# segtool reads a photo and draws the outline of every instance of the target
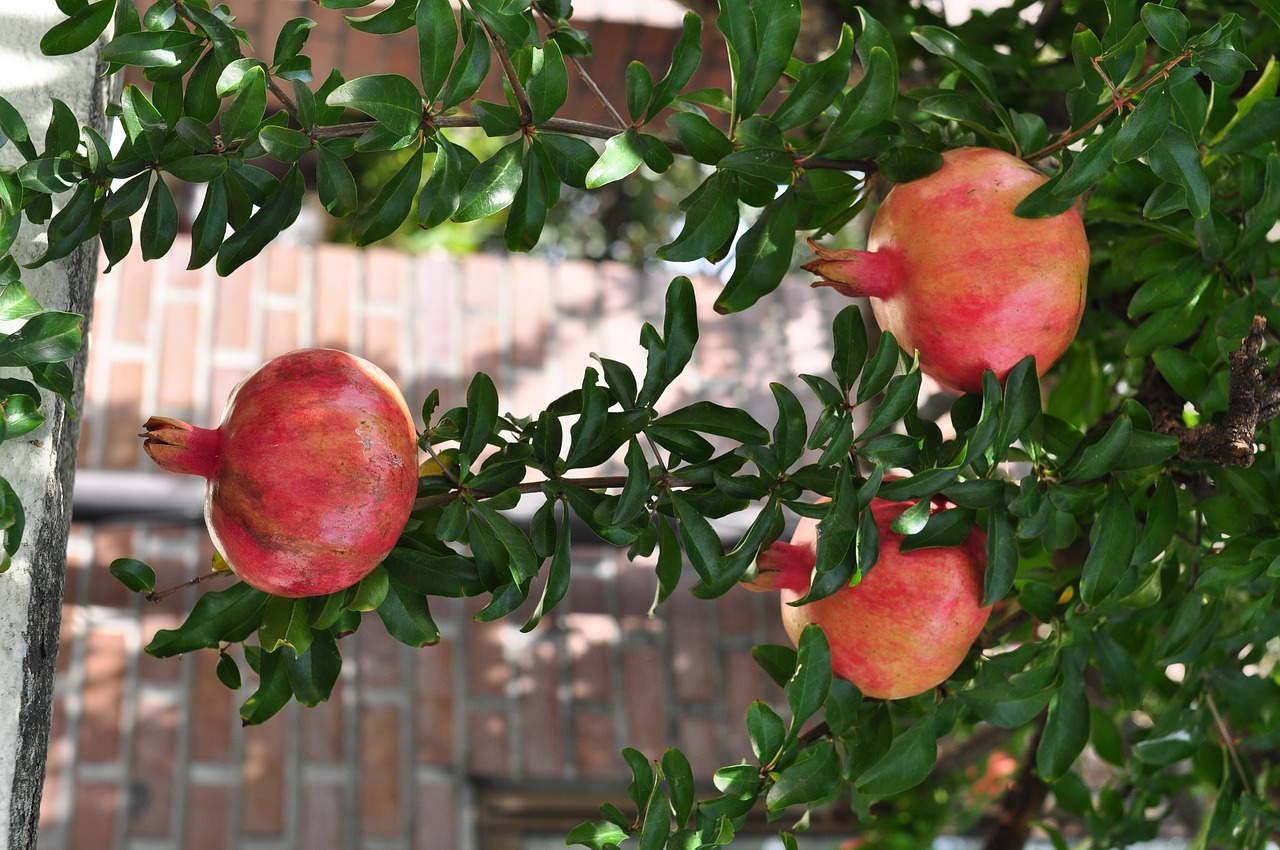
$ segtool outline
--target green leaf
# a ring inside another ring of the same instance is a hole
[[[864,76],[845,98],[838,114],[824,135],[818,150],[832,156],[838,156],[856,142],[869,130],[893,115],[897,99],[898,82],[893,73],[895,61],[887,51],[877,46],[869,51]]]
[[[681,35],[674,48],[670,65],[665,75],[654,87],[642,123],[648,123],[663,109],[672,103],[684,87],[688,84],[699,64],[702,56],[701,36],[701,18],[693,12],[686,12],[683,19]]]
[[[239,690],[242,685],[240,670],[233,657],[225,651],[219,651],[218,661],[215,669],[218,680],[231,690]]]
[[[316,144],[307,134],[287,127],[269,126],[262,128],[258,139],[268,154],[281,162],[290,163],[295,162],[312,149]]]
[[[1119,485],[1113,482],[1090,536],[1091,546],[1082,570],[1080,589],[1082,602],[1095,607],[1112,592],[1128,570],[1137,540],[1138,527],[1128,498]]]
[[[552,132],[539,132],[534,141],[535,148],[541,148],[556,177],[565,184],[577,188],[585,188],[586,176],[598,158],[598,154],[592,146],[583,139]]]
[[[1083,151],[1073,158],[1060,178],[1055,183],[1052,191],[1055,196],[1061,199],[1074,198],[1089,190],[1107,174],[1113,163],[1114,140],[1121,126],[1119,122],[1112,121],[1100,135],[1091,138]]]
[[[523,141],[517,140],[507,144],[489,159],[475,167],[461,192],[458,208],[452,217],[453,221],[464,222],[484,218],[510,206],[523,179],[522,156]]]
[[[667,117],[666,124],[676,138],[696,161],[709,165],[714,165],[733,151],[733,144],[725,134],[700,113],[678,112]]]
[[[440,633],[430,613],[428,598],[395,578],[388,581],[386,595],[376,609],[377,614],[391,636],[401,643],[416,648],[439,643]]]
[[[499,399],[496,387],[490,377],[484,373],[477,373],[471,381],[467,391],[467,418],[459,444],[459,453],[474,462],[480,455],[488,443],[497,424]]]
[[[300,704],[314,706],[328,700],[341,672],[341,655],[333,635],[326,631],[315,632],[314,639],[306,651],[296,656],[290,653],[284,653],[284,663],[290,688]]]
[[[685,220],[681,231],[674,240],[658,249],[658,256],[670,262],[687,262],[711,256],[725,245],[736,233],[738,225],[738,180],[734,174],[723,171],[715,171],[681,204],[685,211]]]
[[[154,161],[158,159],[166,128],[165,121],[157,109],[136,86],[126,85],[121,97],[121,120],[124,126],[126,135],[139,155],[146,161]]]
[[[1050,700],[1047,720],[1037,752],[1037,764],[1039,772],[1047,781],[1053,782],[1065,775],[1088,742],[1090,725],[1089,704],[1083,684],[1083,662],[1076,652],[1068,651],[1062,654],[1062,679]]]
[[[781,752],[787,738],[786,725],[779,715],[765,702],[758,700],[749,705],[746,721],[748,736],[754,753],[761,766],[768,767],[774,762]]]
[[[1162,83],[1147,90],[1139,104],[1125,119],[1115,138],[1112,154],[1116,162],[1126,162],[1145,155],[1160,139],[1169,123],[1170,115],[1169,98]]]
[[[310,622],[310,612],[307,600],[272,596],[268,600],[263,611],[263,619],[259,631],[260,644],[265,652],[273,653],[285,647],[290,648],[296,656],[304,653],[311,644],[313,632]]]
[[[73,54],[92,45],[104,31],[111,19],[114,8],[113,0],[100,0],[85,5],[67,19],[55,25],[44,34],[40,41],[40,52],[48,56]]]
[[[727,437],[740,443],[763,445],[769,441],[769,432],[756,422],[747,411],[741,408],[727,407],[708,401],[698,401],[653,420],[653,425],[685,429]]]
[[[779,465],[785,471],[797,462],[803,454],[808,428],[804,409],[796,395],[787,387],[779,382],[769,384],[778,408],[778,416],[772,435]]]
[[[247,68],[230,102],[221,113],[221,134],[225,142],[245,138],[252,134],[262,123],[267,105],[267,94],[266,73],[260,65],[252,65]]]
[[[479,89],[488,74],[491,63],[491,48],[483,29],[464,7],[462,15],[462,29],[463,47],[439,96],[441,111],[447,111],[473,96]]]
[[[715,312],[723,314],[742,311],[776,289],[791,266],[797,218],[796,194],[789,188],[768,205],[754,224],[739,238],[735,251],[735,263],[734,270],[714,305]]]
[[[442,90],[452,69],[459,31],[453,8],[448,0],[422,0],[416,5],[415,20],[419,58],[419,71],[425,101],[429,103],[435,100]]]
[[[714,587],[721,585],[720,576],[726,560],[723,544],[706,518],[682,495],[678,495],[678,491],[671,491],[669,495],[678,521],[678,534],[690,564],[695,570],[704,584]]]
[[[257,668],[260,679],[259,687],[240,708],[240,715],[244,725],[255,725],[263,723],[279,712],[293,696],[283,653],[268,653],[264,652],[259,655]]]
[[[607,850],[618,847],[629,837],[629,833],[613,823],[607,822],[584,822],[570,831],[566,839],[566,845],[582,845],[594,850]]]
[[[390,236],[408,217],[420,189],[423,156],[420,148],[414,148],[401,168],[381,189],[376,198],[356,215],[352,228],[352,234],[356,245],[365,246]]]
[[[179,224],[177,207],[171,192],[163,179],[156,179],[153,184],[146,210],[143,216],[139,233],[139,243],[143,260],[153,260],[166,255],[176,239]]]
[[[927,778],[937,758],[937,735],[934,722],[935,711],[931,711],[919,718],[906,730],[894,738],[887,753],[857,779],[858,790],[862,793],[873,796],[887,796],[900,793],[914,787]]]
[[[1119,416],[1108,428],[1106,432],[1094,439],[1086,439],[1063,464],[1059,471],[1059,477],[1065,481],[1081,481],[1100,477],[1115,468],[1127,450],[1134,431],[1133,424],[1128,416]]]
[[[1007,510],[997,507],[989,511],[986,524],[986,545],[987,563],[984,579],[983,606],[990,605],[1005,597],[1011,589],[1018,570],[1019,554],[1012,520]]]
[[[226,235],[228,215],[227,184],[225,178],[219,178],[209,183],[206,189],[204,200],[192,226],[191,253],[188,270],[202,267],[215,257]]]
[[[813,622],[805,626],[799,637],[795,670],[784,686],[784,692],[792,717],[788,733],[792,737],[798,735],[804,724],[821,708],[827,697],[831,681],[831,650],[821,627]]]
[[[131,558],[117,558],[111,562],[109,569],[111,575],[123,584],[132,592],[149,592],[154,589],[156,577],[154,570],[147,563]]]
[[[5,140],[12,141],[24,158],[30,160],[37,158],[37,152],[29,137],[28,128],[21,114],[4,98],[0,97],[0,146]]]
[[[753,30],[756,41],[751,57],[752,61],[740,80],[735,79],[734,96],[734,114],[740,120],[754,114],[779,81],[791,58],[801,24],[801,0],[757,0],[749,6],[754,25]]]
[[[339,86],[328,95],[326,102],[332,106],[339,106],[355,109],[368,115],[399,136],[407,136],[418,131],[423,120],[423,107],[422,94],[410,80],[398,74],[379,74],[366,76],[351,80]]]
[[[770,813],[778,813],[790,806],[814,803],[830,797],[840,783],[841,763],[833,742],[824,740],[804,749],[799,757],[782,771],[769,789],[766,796],[766,807]]]
[[[989,67],[973,57],[964,43],[953,32],[934,26],[921,26],[911,31],[912,38],[929,52],[942,57],[955,66],[974,87],[998,117],[1002,125],[1012,133],[1014,127],[1011,119],[999,96],[999,87]]]
[[[304,46],[312,29],[316,26],[316,21],[303,17],[296,17],[286,22],[281,28],[277,36],[273,52],[272,67],[276,67],[298,55]]]
[[[19,367],[42,363],[60,362],[70,359],[79,351],[81,343],[81,325],[83,317],[77,314],[54,311],[42,311],[31,316],[18,330],[0,338],[0,367]]]
[[[515,252],[528,251],[536,246],[547,218],[548,208],[553,202],[550,195],[548,176],[543,167],[543,160],[532,147],[525,154],[522,180],[513,199],[508,215],[504,235],[504,240],[508,250]]]
[[[1186,16],[1178,9],[1153,3],[1145,3],[1140,10],[1141,18],[1153,40],[1162,48],[1171,53],[1179,53],[1186,44],[1190,23]]]
[[[801,69],[794,84],[783,101],[771,115],[771,120],[784,132],[803,126],[816,118],[828,109],[849,78],[854,43],[853,32],[849,24],[843,24],[838,45],[832,53],[818,62],[806,65]]]
[[[633,128],[629,128],[623,132],[608,139],[600,157],[587,173],[586,188],[591,189],[598,188],[621,179],[634,172],[644,160],[645,147],[641,140],[639,131]]]
[[[203,37],[195,33],[178,30],[165,30],[160,32],[142,31],[119,34],[102,49],[101,57],[103,61],[142,68],[175,68],[180,66],[203,44]]]
[[[634,59],[627,66],[624,76],[627,112],[633,123],[638,123],[648,107],[653,90],[654,83],[650,72],[644,63]]]
[[[535,61],[535,72],[531,75],[526,88],[534,124],[541,124],[554,117],[566,102],[568,91],[568,74],[560,46],[553,40],[546,40],[540,51],[535,48],[534,55],[541,56],[540,61]]]
[[[358,203],[358,195],[355,180],[346,162],[324,144],[317,146],[318,157],[316,167],[317,190],[319,199],[325,210],[335,217],[344,217],[356,211]]]
[[[302,176],[295,163],[280,180],[276,189],[256,212],[220,246],[217,252],[216,270],[220,276],[226,276],[262,251],[280,232],[292,224],[299,214],[305,189]]]
[[[346,20],[352,28],[362,32],[379,35],[391,35],[406,30],[414,25],[415,17],[416,0],[394,0],[391,4],[373,15],[362,17],[346,16]]]
[[[257,628],[269,595],[240,582],[225,590],[204,593],[198,599],[183,624],[174,630],[159,630],[144,650],[156,658],[171,657],[200,649],[217,647],[220,643],[242,640]]]
[[[661,761],[661,772],[666,781],[672,814],[677,829],[683,828],[691,815],[695,802],[695,781],[689,760],[679,749],[669,748],[664,751]]]
[[[922,375],[918,368],[894,377],[888,383],[883,400],[878,404],[868,420],[862,435],[870,436],[887,429],[900,420],[911,410],[915,408],[922,383]]]
[[[690,361],[699,336],[696,299],[691,281],[686,276],[676,276],[667,288],[664,306],[664,324],[661,337],[649,322],[642,326],[640,340],[648,355],[644,381],[636,403],[644,408],[655,404],[665,389],[679,376]]]
[[[772,148],[752,147],[736,151],[722,158],[719,163],[719,168],[735,171],[747,177],[752,177],[778,185],[785,185],[791,183],[796,166],[790,155],[785,151]]]
[[[1208,215],[1210,207],[1210,187],[1202,165],[1200,151],[1194,139],[1179,123],[1169,124],[1161,137],[1148,153],[1148,161],[1153,171],[1163,180],[1181,186],[1186,194],[1186,200],[1193,217],[1200,219]]]

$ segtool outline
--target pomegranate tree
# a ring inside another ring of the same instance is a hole
[[[980,392],[983,371],[990,368],[1001,381],[1020,359],[1033,354],[1041,375],[1060,357],[1075,336],[1083,312],[1090,254],[1081,217],[1076,208],[1047,218],[1027,219],[1014,215],[1015,206],[1048,179],[1021,159],[995,149],[970,147],[946,151],[941,168],[924,178],[894,186],[876,212],[865,251],[824,249],[814,244],[817,259],[803,267],[823,278],[815,286],[830,286],[849,297],[869,297],[880,327],[893,332],[906,351],[919,350],[921,370],[945,385],[961,392]]]
[[[374,364],[346,352],[329,349],[302,349],[277,357],[247,376],[230,394],[220,426],[207,430],[167,417],[152,417],[144,424],[144,450],[163,469],[207,478],[205,518],[212,541],[236,575],[255,588],[285,597],[321,595],[348,588],[372,571],[393,548],[409,516],[417,492],[416,431],[406,403],[391,379]]]
[[[758,555],[756,579],[743,585],[754,591],[780,590],[783,625],[794,643],[807,624],[819,624],[830,643],[833,673],[853,683],[869,698],[897,699],[920,694],[942,683],[957,669],[988,620],[991,608],[982,604],[985,565],[985,536],[976,526],[959,546],[901,551],[903,536],[891,530],[890,523],[913,504],[874,498],[870,507],[881,539],[880,558],[856,585],[845,586],[829,597],[799,605],[792,604],[804,597],[809,589],[818,536],[818,520],[802,518],[789,544],[777,541]]]

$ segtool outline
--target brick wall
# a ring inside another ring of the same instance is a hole
[[[158,661],[139,652],[158,629],[174,627],[195,598],[190,592],[153,605],[125,592],[105,571],[112,558],[128,555],[150,561],[167,587],[204,572],[210,550],[202,528],[79,524],[73,530],[41,848],[184,850],[303,847],[446,848],[500,847],[510,823],[497,816],[522,800],[562,835],[621,785],[623,745],[657,756],[670,743],[683,747],[704,781],[716,767],[751,756],[742,721],[751,698],[781,696],[749,659],[752,644],[782,641],[772,598],[737,591],[710,605],[679,591],[651,619],[646,615],[655,586],[651,563],[627,563],[618,551],[590,546],[575,547],[570,597],[530,635],[519,634],[521,619],[486,625],[471,621],[476,601],[443,601],[434,609],[445,639],[436,647],[413,651],[390,640],[374,617],[344,643],[344,673],[331,701],[310,710],[293,705],[262,727],[240,728],[236,708],[248,694],[228,692],[214,677],[212,652]],[[212,425],[233,383],[261,361],[300,345],[336,345],[372,358],[397,377],[414,409],[429,389],[439,387],[445,404],[462,403],[468,376],[481,369],[495,377],[504,410],[530,414],[580,382],[592,351],[642,368],[641,322],[659,322],[668,273],[644,274],[628,267],[478,255],[459,260],[342,247],[277,244],[228,279],[184,269],[187,247],[180,242],[167,260],[147,263],[132,255],[99,282],[91,340],[80,468],[159,476],[139,450],[138,427],[148,413],[162,413]],[[766,382],[829,369],[828,312],[844,304],[796,279],[744,316],[719,317],[709,309],[719,283],[697,278],[702,340],[691,369],[672,390],[667,409],[695,397],[744,406],[769,426],[776,414]]]

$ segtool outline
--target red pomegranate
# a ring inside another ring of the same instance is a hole
[[[942,683],[957,669],[988,620],[991,608],[982,606],[985,565],[985,536],[976,526],[960,546],[901,551],[902,536],[889,529],[890,522],[913,504],[874,498],[870,507],[882,541],[879,560],[856,585],[844,587],[831,596],[799,606],[791,605],[808,592],[817,546],[817,520],[803,517],[790,543],[777,542],[759,554],[757,578],[743,586],[755,591],[780,590],[784,629],[795,643],[806,624],[820,625],[831,647],[833,673],[855,684],[869,698],[895,699],[918,695]]]
[[[409,517],[417,490],[416,430],[406,403],[391,379],[374,364],[346,352],[329,349],[302,349],[277,357],[247,376],[230,395],[221,423],[216,429],[201,429],[171,418],[153,416],[144,424],[144,449],[157,464],[169,471],[204,476],[208,481],[204,518],[214,544],[240,579],[260,590],[286,597],[321,595],[350,587],[372,571],[394,546]]]
[[[1049,218],[1023,219],[1012,214],[1015,207],[1048,178],[1022,160],[996,149],[971,147],[945,151],[941,168],[927,177],[893,187],[875,214],[866,251],[826,250],[811,242],[818,258],[803,267],[824,279],[814,286],[830,286],[850,297],[869,297],[876,319],[908,351],[919,350],[921,370],[948,387],[964,392],[980,392],[982,371],[991,368],[1002,382],[1012,367],[1027,354],[1034,355],[1041,375],[1060,357],[1074,337],[1083,312],[1090,254],[1081,216],[1075,208]]]

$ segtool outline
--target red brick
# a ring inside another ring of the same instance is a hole
[[[401,803],[400,714],[396,708],[381,706],[365,706],[362,711],[360,721],[361,732],[359,796],[361,835],[367,837],[393,837],[400,834],[404,814]]]
[[[240,771],[243,793],[243,833],[254,836],[279,836],[283,831],[286,794],[286,745],[287,725],[285,716],[278,715],[261,724],[243,728],[244,753]]]
[[[300,829],[298,846],[310,848],[336,847],[345,845],[346,829],[350,818],[347,789],[341,785],[325,784],[307,784],[302,790]]]
[[[79,738],[78,758],[85,762],[114,762],[120,757],[120,740],[124,693],[124,678],[127,667],[126,647],[123,635],[95,628],[87,634],[82,695],[82,714]]]
[[[264,333],[262,357],[264,361],[296,349],[302,347],[300,334],[301,330],[299,317],[296,311],[271,309],[264,312]]]
[[[468,680],[469,692],[474,695],[504,697],[509,676],[509,668],[504,655],[503,642],[503,632],[507,628],[504,622],[481,623],[469,618],[466,623],[464,641],[467,653]]]
[[[227,368],[215,365],[211,370],[210,381],[209,408],[206,421],[201,427],[216,427],[221,420],[224,412],[226,403],[235,387],[253,370],[242,367]]]
[[[452,764],[454,749],[455,724],[454,713],[454,695],[452,687],[452,668],[454,660],[454,646],[446,641],[434,646],[423,648],[414,653],[416,677],[413,703],[416,758],[419,763],[446,766]]]
[[[397,316],[366,315],[364,327],[364,343],[363,356],[387,372],[393,381],[399,381],[404,372],[400,353],[401,349],[400,340],[404,337],[403,321]]]
[[[215,348],[243,350],[250,348],[250,324],[257,308],[257,302],[254,296],[254,275],[259,261],[251,260],[228,276],[217,279],[214,285],[215,295],[213,341]]]
[[[188,806],[194,816],[187,817],[184,833],[183,850],[226,850],[230,847],[232,798],[231,790],[221,786],[191,784],[188,790]]]
[[[403,280],[406,266],[405,256],[402,252],[384,248],[371,247],[364,251],[365,267],[365,285],[364,300],[370,303],[377,303],[399,305],[401,297]]]
[[[549,639],[534,643],[522,656],[521,663],[519,712],[525,723],[523,738],[525,771],[529,776],[546,777],[560,777],[563,773],[565,761],[565,744],[562,733],[562,708],[559,696],[560,659],[556,644]]]
[[[550,331],[548,310],[551,294],[550,272],[547,263],[540,258],[519,256],[510,258],[509,263],[510,272],[512,361],[517,366],[541,367],[546,358],[546,338]]]
[[[711,718],[692,715],[685,715],[677,718],[677,739],[676,744],[688,758],[691,764],[693,775],[697,778],[710,776],[726,762],[719,749],[719,723]],[[744,753],[735,754],[731,757],[734,762],[751,755],[749,750]]]
[[[131,592],[110,574],[108,569],[111,562],[120,557],[131,557],[135,554],[133,529],[127,526],[115,526],[103,525],[98,527],[94,536],[95,565],[90,576],[90,604],[114,608],[125,608],[131,605]]]
[[[358,255],[348,247],[332,245],[320,245],[316,247],[315,262],[314,323],[313,336],[316,345],[347,350],[351,347],[349,314],[352,288],[358,279],[359,269]]]
[[[416,343],[414,361],[418,369],[429,375],[450,375],[457,358],[456,353],[461,342],[458,337],[462,329],[453,318],[460,307],[455,281],[458,272],[455,264],[428,257],[420,257],[415,262],[412,283],[414,289],[413,308],[413,336]]]
[[[316,706],[300,711],[300,746],[302,757],[306,762],[338,764],[344,760],[347,737],[346,732],[343,679],[339,678],[328,700]],[[345,650],[349,645],[340,647]]]
[[[232,692],[220,682],[216,675],[217,653],[212,651],[203,651],[192,654],[193,667],[192,692],[190,710],[190,753],[193,760],[226,763],[231,760],[231,714]],[[252,673],[239,658],[242,675],[247,679],[252,679]]]
[[[195,304],[173,303],[165,307],[163,315],[163,336],[158,370],[159,380],[157,399],[158,408],[171,416],[189,416],[194,409],[196,380],[192,348],[197,336],[199,319],[198,308]]]
[[[771,594],[760,595],[739,589],[734,589],[714,603],[715,611],[721,635],[749,635],[753,633],[756,625],[765,616],[777,616],[778,608],[778,599]],[[758,601],[765,601],[768,611],[762,611]]]
[[[140,441],[137,435],[145,418],[139,411],[145,377],[144,365],[135,363],[115,362],[110,365],[109,390],[110,405],[107,409],[103,431],[103,467],[114,469],[133,469],[137,467],[141,456]]]
[[[571,692],[574,700],[597,699],[607,699],[611,692],[614,657],[613,647],[618,637],[616,620],[606,614],[587,613],[576,611],[562,615],[561,621],[567,632],[567,647],[571,658],[572,676]]]
[[[469,768],[473,774],[486,777],[507,777],[510,772],[510,763],[507,750],[508,723],[505,714],[494,711],[473,710],[469,712],[467,717],[469,738]]]
[[[69,850],[98,850],[110,846],[121,807],[120,803],[122,795],[119,787],[115,784],[102,782],[78,781],[76,787],[70,829]]]
[[[171,604],[167,606],[162,602],[158,604],[146,603],[140,617],[143,647],[147,646],[161,629],[169,630],[177,628],[185,617]],[[158,682],[175,682],[180,679],[182,670],[179,660],[174,658],[157,658],[144,652],[139,655],[139,674],[144,680]],[[177,565],[154,560],[150,563],[164,579],[160,579],[163,586],[177,582],[180,570]]]
[[[643,363],[643,351],[639,345],[639,335],[642,322],[639,306],[642,283],[641,274],[635,268],[615,263],[604,263],[600,268],[601,313],[598,324],[600,335],[602,355],[636,365]]]
[[[174,802],[175,772],[174,756],[177,750],[177,729],[179,718],[179,707],[173,700],[141,695],[138,704],[137,726],[133,739],[133,761],[131,765],[131,799],[129,831],[131,835],[158,838],[168,837],[173,830],[172,811]]]
[[[580,775],[585,778],[612,777],[618,775],[621,769],[620,747],[615,738],[613,716],[607,713],[580,711],[575,713],[573,723],[576,767]]]
[[[666,603],[672,650],[676,697],[681,700],[710,700],[714,696],[713,673],[713,656],[710,638],[710,629],[705,610],[707,603],[696,599],[684,590],[677,590]]]
[[[459,833],[458,802],[455,790],[451,785],[440,783],[420,783],[416,791],[414,818],[415,824],[413,850],[455,850],[462,845]]]
[[[462,261],[461,276],[464,308],[470,313],[476,311],[496,311],[502,301],[506,287],[506,263],[499,255],[486,253],[477,253],[466,256]]]
[[[402,645],[389,635],[379,622],[368,625],[375,627],[362,629],[355,635],[359,674],[361,688],[395,687],[400,681],[400,664]]]
[[[498,386],[502,386],[505,379],[501,367],[501,342],[497,320],[491,315],[469,314],[466,318],[463,343],[463,373],[468,383],[472,375],[483,372],[491,377]]]
[[[116,312],[114,327],[110,329],[111,338],[118,342],[144,343],[152,329],[151,318],[151,298],[155,266],[142,261],[140,250],[135,244],[134,249],[111,274],[119,289],[114,304]]]
[[[294,294],[299,293],[301,280],[303,251],[301,247],[283,242],[276,242],[264,256],[267,263],[267,275],[266,286],[269,293]]]
[[[768,700],[778,696],[778,689],[765,674],[748,652],[726,652],[721,660],[724,679],[723,699],[727,738],[749,751],[749,740],[746,736],[744,722],[749,705],[756,700]]]
[[[667,700],[664,676],[666,661],[662,652],[657,649],[645,647],[627,647],[622,653],[625,711],[628,720],[626,744],[648,754],[659,755],[670,743],[667,728]]]

